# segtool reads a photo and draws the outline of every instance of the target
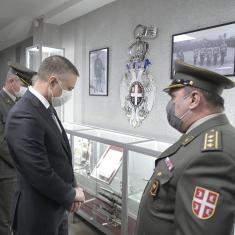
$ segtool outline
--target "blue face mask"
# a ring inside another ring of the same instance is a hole
[[[183,121],[182,121],[185,116],[190,112],[190,109],[185,112],[181,117],[177,117],[175,114],[175,104],[171,101],[169,101],[166,107],[167,119],[169,124],[174,128],[182,133],[185,133],[185,130],[182,130],[181,126],[182,126]],[[189,96],[185,97],[183,98],[185,99]]]

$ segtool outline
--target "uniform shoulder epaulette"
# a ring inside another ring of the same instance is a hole
[[[202,152],[211,151],[221,151],[222,149],[221,132],[215,129],[211,129],[204,134],[204,138]]]

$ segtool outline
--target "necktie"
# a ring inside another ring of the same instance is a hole
[[[61,127],[59,123],[59,119],[53,106],[50,105],[48,108],[49,113],[51,117],[55,123],[62,135],[64,141],[61,142],[64,143],[63,145],[65,148],[68,154],[71,156],[71,151],[69,146],[70,146],[68,139],[66,135],[66,133],[62,127]]]
[[[55,114],[55,110],[54,110],[53,106],[50,105],[48,109],[49,112],[53,120],[56,124],[60,131],[61,132],[62,132],[61,128]]]

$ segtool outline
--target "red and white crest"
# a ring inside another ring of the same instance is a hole
[[[192,208],[193,212],[198,218],[203,219],[208,219],[212,217],[215,211],[217,204],[219,196],[219,194],[213,191],[200,187],[196,186],[193,199],[192,202]]]

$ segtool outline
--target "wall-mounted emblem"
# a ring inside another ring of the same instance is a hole
[[[136,127],[140,126],[142,122],[147,116],[152,109],[154,103],[156,92],[156,88],[154,79],[149,70],[151,63],[149,59],[146,56],[149,51],[149,43],[142,39],[152,39],[156,37],[157,33],[157,28],[153,26],[148,26],[138,25],[134,31],[134,35],[135,41],[129,48],[129,59],[126,65],[127,71],[124,76],[121,82],[120,89],[120,93],[121,107],[129,121],[132,126]]]

